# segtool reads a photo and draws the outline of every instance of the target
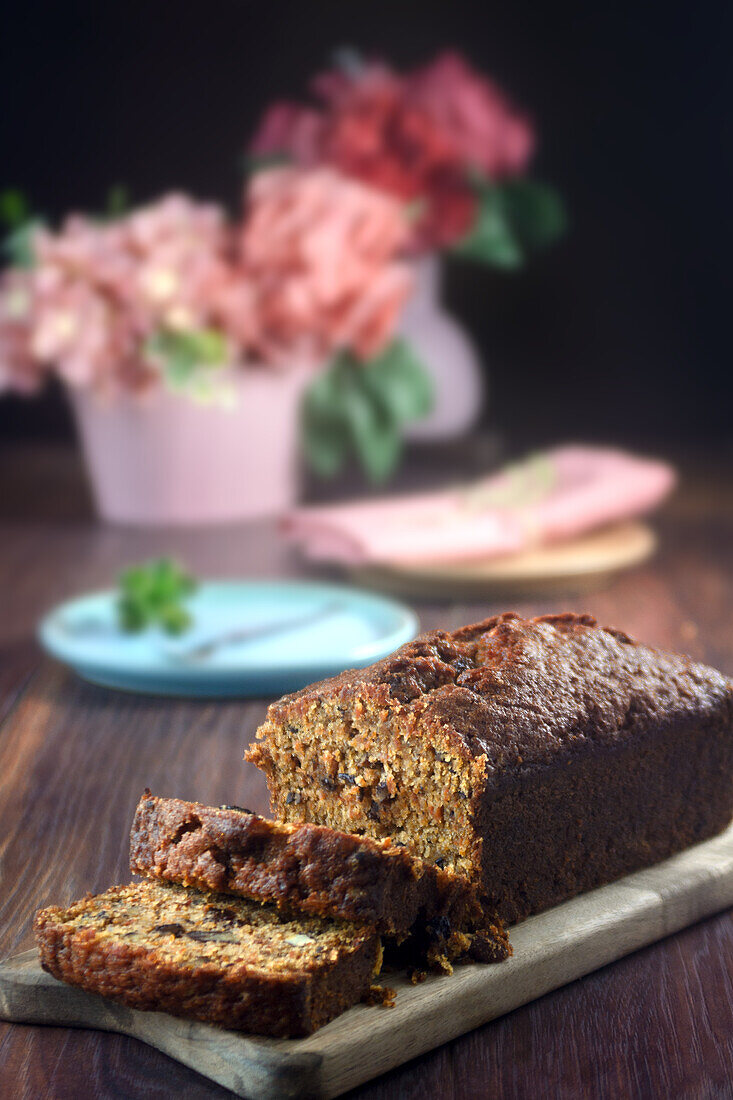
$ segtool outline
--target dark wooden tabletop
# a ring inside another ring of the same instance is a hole
[[[121,566],[157,553],[174,553],[198,573],[214,576],[302,576],[304,568],[267,523],[200,531],[148,532],[102,527],[92,520],[78,465],[66,452],[0,450],[0,958],[29,946],[33,910],[127,880],[128,829],[134,807],[145,784],[157,792],[213,803],[236,803],[267,811],[266,786],[256,769],[242,763],[242,754],[264,714],[266,701],[204,702],[146,698],[90,687],[41,654],[32,637],[38,617],[58,600],[92,588],[108,586]],[[733,922],[726,912],[630,956],[467,1035],[355,1091],[360,1100],[490,1097],[733,1097]],[[661,549],[654,560],[587,594],[513,602],[525,614],[562,609],[586,610],[650,643],[683,650],[733,674],[733,454],[681,455],[682,487],[656,520]],[[0,1096],[11,1098],[158,1097],[215,1098],[229,1093],[134,1039],[89,1031],[0,1025]],[[417,608],[423,627],[456,626],[503,608],[487,603],[420,603]]]

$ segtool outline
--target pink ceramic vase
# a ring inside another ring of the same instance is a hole
[[[234,398],[230,405],[197,403],[188,396],[161,388],[143,397],[124,395],[106,402],[86,390],[71,391],[71,400],[99,515],[111,523],[152,526],[195,525],[232,521],[278,514],[297,501],[300,402],[310,374],[302,369],[278,372],[267,368],[237,371],[229,378]]]
[[[424,366],[432,381],[434,397],[433,410],[428,416],[408,426],[406,434],[409,439],[420,441],[445,441],[463,436],[476,425],[486,398],[486,381],[477,350],[460,324],[441,304],[441,262],[439,256],[429,255],[416,260],[413,265],[414,289],[401,318],[399,329]]]

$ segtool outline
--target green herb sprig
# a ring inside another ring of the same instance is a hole
[[[121,630],[130,633],[138,633],[152,626],[160,626],[167,634],[180,635],[192,625],[193,619],[184,601],[195,592],[197,585],[196,580],[178,564],[169,558],[162,558],[130,567],[123,571],[119,579],[120,596],[117,603],[118,619]]]

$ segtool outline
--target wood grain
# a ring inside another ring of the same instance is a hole
[[[35,950],[25,952],[0,965],[0,1017],[11,1021],[49,1025],[86,1026],[133,1035],[250,1100],[284,1100],[317,1096],[331,1098],[420,1054],[707,915],[733,904],[733,825],[726,833],[657,865],[529,919],[513,930],[514,956],[499,966],[468,965],[459,967],[451,979],[432,976],[416,987],[403,976],[388,979],[398,991],[395,1008],[387,1010],[356,1006],[307,1039],[274,1040],[238,1035],[209,1025],[174,1018],[163,1013],[138,1012],[58,982],[40,968]]]
[[[149,555],[170,551],[208,575],[294,576],[323,573],[303,566],[267,524],[201,531],[149,532],[97,527],[90,521],[86,491],[73,458],[53,452],[37,452],[35,459],[0,449],[0,898],[0,958],[30,945],[29,928],[35,907],[107,886],[125,875],[126,833],[133,806],[146,783],[163,794],[268,808],[260,773],[241,763],[241,754],[264,712],[265,702],[214,704],[144,699],[86,686],[40,655],[32,639],[37,619],[55,602],[92,587],[109,585],[119,567]],[[359,1100],[409,1098],[528,1097],[732,1097],[733,1089],[733,921],[725,914],[709,919],[490,1023],[356,1090]],[[686,651],[733,674],[733,451],[679,453],[683,486],[654,524],[660,541],[657,557],[587,594],[511,601],[522,614],[585,609],[651,643]],[[91,1097],[224,1097],[227,1091],[135,1040],[110,1033],[0,1024],[0,1095],[26,1100]],[[455,626],[507,608],[493,601],[432,599],[416,604],[423,627]],[[408,469],[404,484],[413,487],[420,478]],[[447,477],[457,475],[446,459]]]

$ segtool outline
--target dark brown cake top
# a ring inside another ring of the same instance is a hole
[[[637,643],[620,631],[599,626],[592,616],[568,613],[529,619],[509,612],[451,632],[436,631],[423,634],[382,661],[365,669],[348,671],[285,698],[271,707],[270,719],[281,722],[293,711],[304,711],[317,698],[340,697],[346,705],[360,696],[419,718],[421,729],[440,727],[456,736],[463,751],[472,756],[486,755],[490,771],[517,764],[539,764],[552,758],[560,748],[585,742],[606,743],[665,724],[702,723],[729,730],[733,721],[733,686],[727,677],[682,655],[667,653]]]

